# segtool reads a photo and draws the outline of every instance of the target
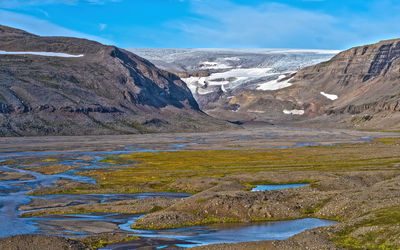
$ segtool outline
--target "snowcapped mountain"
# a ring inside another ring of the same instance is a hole
[[[232,103],[232,99],[243,93],[248,91],[263,92],[270,92],[291,86],[290,80],[297,71],[305,67],[328,60],[341,51],[327,50],[304,50],[282,49],[128,49],[132,52],[149,60],[158,67],[178,74],[186,83],[202,109],[208,113],[215,113],[216,110],[222,111],[237,112],[240,106]]]

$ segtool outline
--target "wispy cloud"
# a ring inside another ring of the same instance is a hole
[[[101,0],[0,0],[0,9],[7,10],[9,15],[0,13],[0,22],[43,35],[63,35],[83,37],[105,42],[103,39],[85,34],[93,34],[115,40],[122,46],[159,47],[252,47],[330,49],[345,49],[352,46],[400,36],[400,26],[395,24],[400,23],[400,2],[396,0],[348,0],[344,1],[328,0],[251,0]]]
[[[119,2],[122,0],[0,0],[0,8],[17,8],[25,6],[43,5],[50,4],[60,4],[75,5],[81,3],[103,4],[104,4],[108,2]]]
[[[286,47],[299,46],[304,47],[308,44],[303,44],[300,38],[309,37],[305,42],[310,43],[310,47],[323,47],[325,40],[331,38],[332,27],[336,24],[337,20],[332,16],[322,13],[317,13],[290,7],[286,5],[274,3],[263,4],[253,7],[234,4],[227,1],[223,3],[215,1],[204,1],[200,2],[193,2],[193,10],[197,17],[196,19],[173,22],[169,24],[186,33],[193,39],[198,41],[199,43],[204,42],[218,47],[225,44],[229,44],[239,47],[247,46],[254,47]],[[335,30],[335,36],[340,35]]]
[[[203,0],[201,1],[192,1],[192,10],[195,16],[189,19],[171,22],[166,25],[170,28],[174,28],[186,34],[186,39],[190,40],[197,44],[205,44],[209,47],[219,47],[229,45],[233,47],[263,47],[294,48],[333,48],[342,49],[366,40],[372,40],[388,34],[400,33],[400,28],[392,24],[400,22],[400,14],[395,14],[385,18],[381,17],[376,20],[370,16],[337,16],[319,11],[302,9],[283,4],[268,2],[257,5],[242,5],[233,3],[227,0],[219,1]],[[379,2],[374,1],[380,7],[385,0]]]
[[[107,27],[107,24],[100,23],[99,26],[100,31],[104,31]]]
[[[113,44],[113,42],[103,38],[87,34],[72,30],[56,25],[45,20],[40,19],[30,16],[0,9],[0,24],[4,25],[25,30],[31,33],[44,36],[68,36],[73,37],[84,38],[97,41],[106,44]]]

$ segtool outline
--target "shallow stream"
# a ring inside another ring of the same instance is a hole
[[[94,179],[75,174],[80,171],[110,166],[99,161],[103,158],[105,152],[90,152],[77,155],[80,160],[76,160],[73,155],[69,155],[65,160],[56,164],[67,165],[84,163],[82,166],[60,174],[46,175],[20,168],[7,166],[0,166],[0,171],[7,172],[16,172],[32,176],[32,179],[22,180],[6,180],[0,181],[0,225],[0,237],[5,237],[15,235],[35,233],[47,233],[65,236],[77,236],[88,235],[87,231],[92,227],[98,227],[98,221],[118,232],[125,232],[144,237],[152,237],[176,239],[185,242],[179,246],[186,247],[218,243],[231,243],[264,240],[279,240],[288,238],[305,230],[317,227],[330,225],[335,222],[311,218],[288,221],[261,223],[192,227],[178,229],[153,231],[133,230],[129,227],[144,214],[108,214],[102,213],[67,215],[57,215],[27,218],[20,218],[21,213],[18,208],[29,203],[32,198],[51,199],[62,202],[67,201],[78,204],[84,204],[96,202],[100,203],[128,199],[142,199],[152,197],[161,197],[184,198],[189,197],[189,194],[177,193],[153,193],[131,194],[70,194],[39,196],[31,196],[26,193],[40,187],[53,186],[54,182],[62,178],[80,182],[95,183]],[[294,184],[297,186],[289,185],[259,186],[253,191],[257,191],[299,187],[307,184]],[[179,144],[174,146],[169,150],[178,150],[190,144]],[[115,152],[107,152],[107,154],[115,154],[126,153],[124,150]],[[43,157],[44,153],[38,153],[37,157]],[[35,153],[31,152],[29,156],[34,157]],[[82,160],[86,155],[88,160]],[[79,221],[85,223],[74,223]],[[3,156],[3,160],[8,159]]]

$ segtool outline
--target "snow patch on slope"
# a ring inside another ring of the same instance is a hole
[[[292,110],[288,110],[284,109],[283,112],[284,114],[291,115],[302,115],[306,112],[303,110],[298,110],[296,109]]]
[[[75,55],[63,53],[47,52],[15,52],[1,51],[0,49],[0,55],[37,55],[42,56],[59,57],[81,57],[85,56],[83,54],[79,55]]]
[[[338,99],[338,96],[333,94],[328,94],[324,92],[320,92],[320,94],[331,100],[335,100]]]
[[[293,78],[286,79],[288,80],[280,81],[286,77],[286,75],[280,75],[277,79],[263,83],[259,84],[259,85],[257,88],[257,90],[267,91],[268,90],[276,90],[288,87],[292,85],[292,84],[288,82]]]

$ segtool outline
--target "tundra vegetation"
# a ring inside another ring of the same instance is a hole
[[[148,198],[141,206],[137,201],[121,201],[102,204],[79,205],[66,208],[41,209],[23,216],[37,216],[51,214],[99,212],[148,213],[134,224],[132,228],[149,229],[161,229],[220,223],[250,222],[284,220],[311,217],[336,220],[337,224],[318,231],[317,235],[338,246],[356,249],[398,249],[400,230],[398,224],[400,220],[400,186],[400,138],[379,138],[368,142],[343,144],[327,146],[300,147],[277,149],[242,149],[145,152],[107,156],[101,161],[107,166],[76,173],[97,179],[97,184],[86,184],[67,182],[61,182],[56,187],[37,189],[30,194],[90,193],[179,192],[194,193],[192,197],[185,199],[166,199],[162,202]],[[249,192],[251,188],[259,184],[285,184],[288,183],[311,183],[301,188],[260,192]],[[51,167],[45,167],[42,172],[55,172]]]

